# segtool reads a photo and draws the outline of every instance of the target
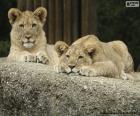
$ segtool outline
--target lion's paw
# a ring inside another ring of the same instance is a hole
[[[53,67],[54,71],[58,73],[62,73],[63,72],[62,67],[58,65],[54,65]]]
[[[70,73],[71,71],[72,70],[68,67],[61,65],[55,65],[54,67],[54,71],[58,73]]]
[[[37,55],[37,63],[49,64],[47,63],[49,63],[49,59],[47,55],[44,53],[38,52],[40,53],[37,53],[36,57]]]
[[[73,74],[74,73],[78,73],[80,69],[79,67],[76,67],[72,69]]]
[[[35,55],[29,54],[24,54],[26,55],[22,56],[21,61],[26,62],[36,62],[37,61],[37,57]]]
[[[127,80],[129,78],[126,76],[130,76],[127,74],[123,71],[122,70],[121,77],[122,79]]]
[[[91,67],[86,66],[82,66],[79,71],[79,75],[80,74],[84,76],[87,76],[92,77],[93,76],[97,76],[96,71],[96,70],[91,68]]]

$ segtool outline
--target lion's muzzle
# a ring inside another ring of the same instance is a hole
[[[35,40],[31,37],[33,36],[25,36],[24,40],[23,41],[23,45],[25,48],[29,48],[28,49],[33,47],[35,42]]]
[[[26,42],[28,43],[23,43],[23,46],[26,48],[32,48],[34,45],[34,43]]]

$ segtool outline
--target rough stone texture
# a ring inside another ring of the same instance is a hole
[[[115,79],[111,78],[99,77],[90,77],[74,76],[70,76],[63,74],[58,74],[52,71],[51,68],[45,65],[33,63],[11,63],[1,62],[0,65],[0,116],[140,116],[140,81],[135,81]]]

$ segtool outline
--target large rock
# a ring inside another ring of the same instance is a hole
[[[117,79],[101,77],[90,77],[74,76],[70,76],[63,74],[58,74],[52,71],[51,68],[45,65],[33,63],[11,63],[1,62],[0,65],[0,116],[97,116],[109,116],[113,114],[124,116],[124,115],[129,116],[140,115],[140,82],[134,81]]]

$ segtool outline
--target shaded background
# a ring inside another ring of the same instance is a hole
[[[94,34],[98,36],[101,40],[106,42],[119,39],[120,40],[124,41],[127,45],[131,54],[132,54],[135,64],[135,69],[139,63],[140,65],[140,7],[138,8],[126,8],[125,5],[125,1],[127,0],[99,0],[101,1],[93,0],[5,0],[1,0],[0,3],[0,57],[9,55],[8,54],[10,45],[10,39],[9,35],[11,28],[11,27],[8,21],[7,13],[10,8],[14,7],[18,7],[21,11],[28,10],[33,10],[37,8],[38,6],[42,6],[46,7],[48,11],[48,15],[46,25],[43,27],[46,32],[48,43],[53,44],[58,40],[62,40],[70,44],[74,41],[79,37],[89,34]]]

